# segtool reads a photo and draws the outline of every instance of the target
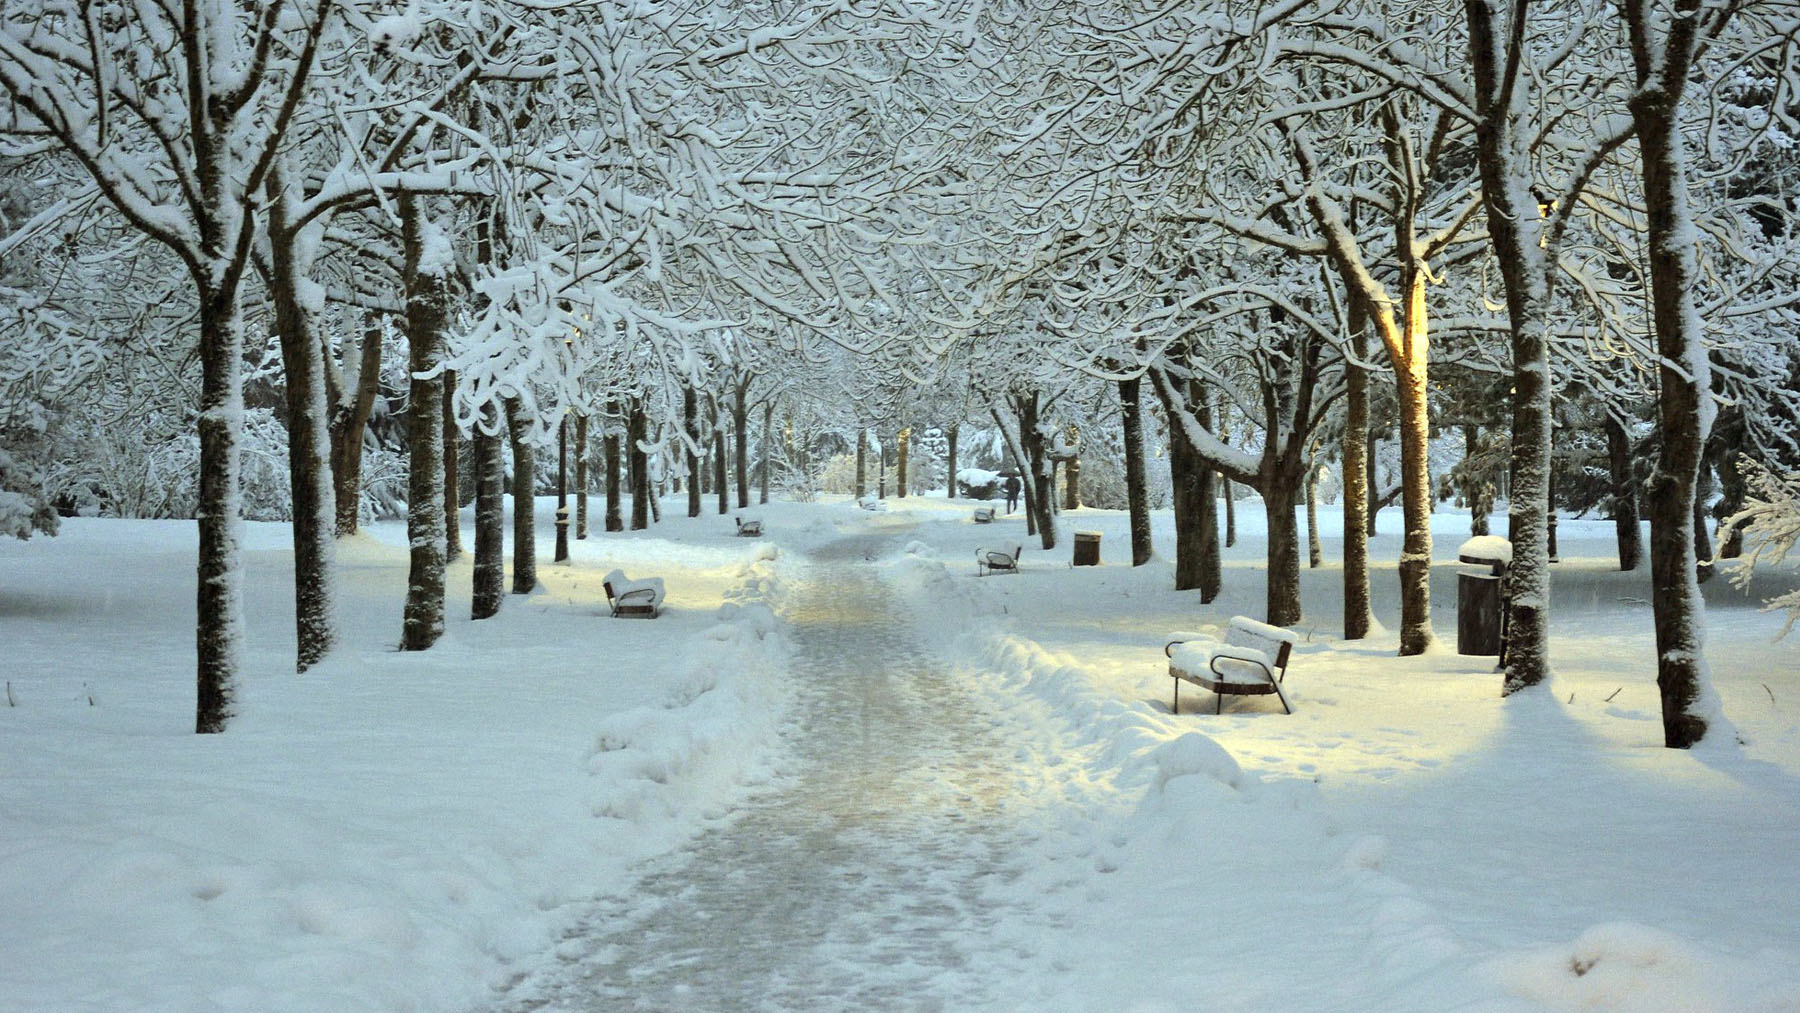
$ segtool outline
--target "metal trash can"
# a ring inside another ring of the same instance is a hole
[[[1506,597],[1506,575],[1512,559],[1512,547],[1508,540],[1495,536],[1476,536],[1459,547],[1459,561],[1488,567],[1488,571],[1461,571],[1458,578],[1458,654],[1503,658],[1505,645]]]
[[[1079,531],[1074,533],[1073,558],[1073,566],[1095,566],[1100,564],[1101,533],[1091,531]]]

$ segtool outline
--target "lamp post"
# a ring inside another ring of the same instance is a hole
[[[554,562],[566,562],[570,558],[568,537],[569,515],[566,498],[567,446],[568,417],[566,410],[560,420],[558,445],[559,453],[558,484],[558,503],[555,522],[556,540]]]

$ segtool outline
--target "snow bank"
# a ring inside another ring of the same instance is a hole
[[[667,850],[770,776],[765,759],[786,705],[787,640],[771,606],[782,595],[782,563],[768,547],[663,547],[653,542],[578,543],[575,565],[540,567],[543,594],[509,597],[499,617],[472,624],[467,616],[467,563],[456,565],[450,632],[430,652],[393,652],[406,573],[404,549],[364,539],[346,546],[345,645],[321,666],[295,678],[290,647],[253,651],[238,718],[224,735],[192,735],[191,590],[191,524],[84,522],[0,556],[0,600],[7,600],[9,674],[19,706],[0,708],[0,792],[7,816],[0,865],[0,1005],[10,1009],[442,1010],[481,1007],[526,964],[543,958],[601,895],[627,887],[633,862]],[[292,628],[285,552],[249,552],[252,642],[267,645]],[[666,574],[670,606],[658,620],[609,620],[598,577],[609,564]],[[96,565],[115,579],[91,584]]]

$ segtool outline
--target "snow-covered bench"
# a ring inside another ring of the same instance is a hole
[[[603,585],[614,617],[631,617],[654,618],[658,615],[664,596],[664,583],[661,578],[633,579],[627,578],[621,570],[615,569],[604,578]]]
[[[1292,648],[1299,638],[1294,632],[1238,615],[1230,620],[1225,641],[1212,640],[1197,634],[1175,633],[1164,647],[1169,661],[1169,673],[1175,682],[1172,712],[1179,713],[1179,686],[1182,681],[1192,682],[1216,693],[1215,713],[1221,713],[1223,695],[1277,695],[1288,714],[1293,710],[1281,686]]]
[[[759,518],[746,521],[743,517],[736,517],[736,534],[741,537],[760,537],[762,533],[762,522]]]
[[[984,548],[977,550],[978,577],[996,573],[1019,573],[1018,562],[1022,552],[1022,546],[1017,546],[1009,553],[1003,550],[988,550]]]
[[[885,502],[876,496],[865,495],[858,500],[858,506],[862,509],[872,511],[877,511],[885,509]]]
[[[995,518],[995,508],[991,506],[982,506],[974,509],[972,518],[975,523],[991,523]]]

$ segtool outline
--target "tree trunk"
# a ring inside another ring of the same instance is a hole
[[[726,434],[723,428],[723,413],[718,399],[713,397],[712,402],[714,483],[719,515],[727,515],[730,510],[730,496],[727,478],[727,445]]]
[[[408,407],[409,466],[407,528],[410,550],[409,578],[403,616],[402,650],[427,650],[442,635],[445,625],[445,558],[443,388],[439,367],[448,319],[448,266],[427,247],[444,241],[410,192],[399,195],[405,258],[406,299],[405,324],[411,374]]]
[[[1469,47],[1481,120],[1476,128],[1478,161],[1491,244],[1506,288],[1513,366],[1508,530],[1513,548],[1508,580],[1508,611],[1503,695],[1543,682],[1549,675],[1550,546],[1551,394],[1548,376],[1549,277],[1556,253],[1546,250],[1545,212],[1531,195],[1533,168],[1526,117],[1531,85],[1526,77],[1505,78],[1521,64],[1509,54],[1511,46],[1522,44],[1524,26],[1506,25],[1514,43],[1502,34],[1498,11],[1488,0],[1467,0],[1465,10],[1470,29]]]
[[[1712,494],[1712,481],[1710,471],[1703,456],[1698,471],[1694,500],[1694,541],[1697,564],[1697,581],[1702,584],[1710,580],[1714,572],[1713,548],[1708,523],[1708,511],[1707,504]]]
[[[682,391],[683,430],[686,437],[685,455],[687,492],[687,517],[698,518],[702,511],[702,493],[701,480],[702,466],[699,454],[700,440],[698,426],[698,398],[696,390],[691,386],[685,386]]]
[[[643,530],[648,528],[651,502],[649,470],[647,453],[643,449],[643,444],[647,437],[648,423],[641,397],[631,400],[627,421],[626,442],[632,499],[631,521],[630,526],[632,530]]]
[[[603,451],[605,462],[605,531],[616,532],[624,530],[622,515],[621,464],[620,437],[610,423],[606,428],[603,440]],[[618,419],[619,413],[616,406],[609,413],[609,418]]]
[[[1142,433],[1141,378],[1134,377],[1118,382],[1124,445],[1123,449],[1133,566],[1142,566],[1154,557]]]
[[[283,363],[288,421],[288,455],[292,508],[292,536],[294,552],[295,617],[297,640],[296,671],[302,673],[327,655],[334,645],[337,589],[333,550],[335,500],[329,462],[330,444],[323,350],[310,315],[301,305],[298,295],[301,267],[295,262],[281,172],[269,176],[270,290]]]
[[[896,453],[897,457],[896,472],[896,498],[905,499],[908,493],[909,446],[911,433],[910,427],[902,427],[898,432],[896,440]]]
[[[441,383],[444,477],[445,555],[446,563],[456,560],[463,554],[460,529],[459,434],[454,419],[454,398],[456,379],[454,371],[445,370]]]
[[[380,320],[372,317],[364,332],[360,348],[358,371],[353,380],[334,402],[331,410],[330,429],[331,464],[334,489],[336,533],[340,537],[357,533],[359,523],[360,495],[364,436],[378,389],[384,329]]]
[[[1366,525],[1365,537],[1371,539],[1377,536],[1378,526],[1378,514],[1381,507],[1382,495],[1380,491],[1377,458],[1379,439],[1372,426],[1368,433],[1364,457],[1366,468],[1365,484],[1366,496],[1364,513]]]
[[[762,453],[759,465],[759,503],[766,505],[769,501],[769,479],[771,463],[775,445],[772,422],[774,402],[772,398],[764,403],[762,434]]]
[[[859,502],[865,498],[867,493],[866,468],[867,446],[868,442],[866,429],[859,429],[857,435],[857,441],[855,465],[855,484],[854,489],[855,497]]]
[[[1294,477],[1275,470],[1266,470],[1261,491],[1268,525],[1266,623],[1277,626],[1293,626],[1301,621],[1300,582],[1300,537],[1296,510],[1304,481],[1294,482]]]
[[[1308,541],[1308,568],[1318,569],[1322,564],[1322,548],[1318,524],[1317,495],[1317,472],[1316,455],[1317,445],[1315,441],[1310,448],[1307,458],[1308,464],[1305,487]]]
[[[505,588],[504,542],[505,538],[505,504],[504,499],[505,465],[501,432],[502,423],[499,408],[491,402],[483,407],[482,418],[473,431],[473,453],[476,472],[475,533],[475,549],[471,619],[491,618],[500,610]]]
[[[1639,566],[1642,555],[1642,543],[1638,510],[1636,484],[1632,468],[1630,441],[1622,421],[1610,412],[1605,417],[1610,476],[1612,485],[1611,512],[1615,523],[1620,571],[1633,571]]]
[[[1057,537],[1052,508],[1053,494],[1051,468],[1044,439],[1039,427],[1039,396],[1034,393],[1030,395],[1015,395],[1014,402],[1019,421],[1019,431],[1025,458],[1021,465],[1029,469],[1024,484],[1027,514],[1041,540],[1041,548],[1048,550],[1056,547]]]
[[[1666,746],[1685,749],[1701,741],[1717,708],[1704,649],[1705,606],[1698,587],[1694,537],[1695,489],[1710,416],[1710,369],[1693,294],[1698,282],[1697,252],[1688,195],[1684,143],[1677,116],[1696,42],[1699,0],[1676,0],[1674,18],[1664,27],[1650,0],[1622,0],[1640,85],[1628,101],[1637,128],[1645,204],[1648,209],[1648,254],[1653,320],[1658,354],[1658,416],[1663,443],[1649,481],[1650,551],[1660,693]],[[1653,37],[1659,29],[1668,33],[1660,42]]]
[[[957,478],[959,426],[953,423],[947,430],[948,447],[947,468],[947,493],[946,498],[951,500],[958,499]]]
[[[1366,357],[1366,322],[1358,307],[1353,306],[1350,314],[1349,333],[1352,354],[1345,363],[1346,391],[1345,429],[1342,437],[1344,538],[1343,559],[1344,610],[1343,615],[1345,640],[1359,640],[1367,637],[1371,624],[1370,590],[1368,571],[1367,512],[1369,508],[1368,433],[1368,375],[1360,364]]]
[[[1068,459],[1065,464],[1064,473],[1065,477],[1064,500],[1064,509],[1070,511],[1079,509],[1081,505],[1080,486],[1080,460],[1079,455]]]
[[[588,432],[589,418],[585,413],[576,417],[575,481],[577,493],[576,536],[578,540],[584,540],[588,537],[589,475]]]
[[[512,594],[529,594],[536,588],[535,515],[536,462],[534,449],[525,441],[531,422],[525,417],[523,404],[517,397],[506,399],[505,405],[513,462],[513,567]]]
[[[202,289],[200,317],[201,388],[197,426],[200,448],[196,514],[198,533],[196,614],[197,681],[196,733],[222,733],[233,711],[236,683],[244,655],[239,461],[242,425],[242,324],[236,290],[211,294]]]
[[[738,386],[734,395],[732,414],[735,460],[735,480],[737,495],[737,505],[741,510],[750,506],[749,497],[747,398],[747,382]]]
[[[1237,539],[1235,520],[1235,498],[1232,481],[1220,475],[1219,480],[1219,492],[1224,504],[1224,546],[1228,548],[1235,546]],[[1230,439],[1227,424],[1227,411],[1222,402],[1219,417],[1219,434],[1221,441],[1230,444]]]
[[[1217,597],[1222,585],[1222,572],[1219,553],[1214,473],[1194,447],[1177,414],[1188,409],[1176,401],[1174,394],[1160,378],[1154,385],[1170,422],[1170,462],[1176,543],[1175,586],[1176,590],[1199,589],[1202,604],[1209,603]]]
[[[1474,423],[1463,425],[1465,449],[1463,483],[1464,498],[1470,512],[1470,533],[1471,537],[1489,535],[1490,529],[1491,497],[1483,494],[1488,481],[1476,465],[1479,439],[1478,428]]]
[[[1416,369],[1396,369],[1399,388],[1402,470],[1402,492],[1405,527],[1399,571],[1401,590],[1400,656],[1424,654],[1434,640],[1430,614],[1431,509],[1427,385],[1422,359]],[[1421,277],[1418,301],[1423,302]]]

